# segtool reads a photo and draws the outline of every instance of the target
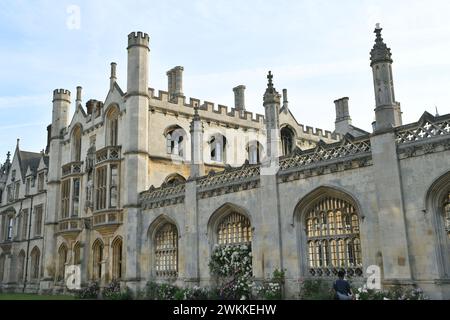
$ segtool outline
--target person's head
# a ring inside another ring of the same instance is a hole
[[[344,270],[340,270],[339,272],[338,270],[338,275],[339,279],[344,279],[345,275],[345,271]]]

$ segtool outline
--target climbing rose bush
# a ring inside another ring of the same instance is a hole
[[[219,293],[222,298],[227,299],[247,299],[250,297],[252,286],[252,262],[251,245],[215,245],[209,265],[212,274],[217,276],[219,284]]]

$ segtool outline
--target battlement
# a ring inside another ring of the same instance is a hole
[[[319,138],[324,138],[332,140],[339,140],[343,137],[340,134],[334,133],[328,130],[324,130],[319,128],[314,128],[310,126],[304,126],[303,124],[299,124],[299,128],[302,133],[308,135],[312,136],[316,136]]]
[[[264,116],[260,114],[255,114],[251,112],[245,111],[239,111],[234,108],[230,109],[226,106],[218,104],[216,108],[214,103],[207,101],[203,101],[203,103],[198,99],[190,97],[189,99],[189,103],[186,102],[186,96],[178,96],[176,101],[169,101],[169,95],[167,91],[158,90],[158,96],[154,96],[155,89],[149,87],[149,95],[151,99],[159,100],[163,103],[167,103],[169,107],[170,106],[175,106],[181,113],[183,109],[191,113],[193,113],[193,108],[198,107],[200,111],[207,113],[202,116],[215,115],[220,115],[227,116],[223,118],[223,122],[234,122],[239,119],[240,121],[244,120],[259,123],[262,125],[264,124]],[[185,108],[191,108],[190,112]]]
[[[140,32],[131,32],[128,36],[128,48],[129,48],[133,46],[143,46],[148,48],[150,39],[149,38],[149,34],[138,31]]]
[[[71,93],[69,90],[65,89],[55,89],[53,92],[53,101],[62,100],[66,101],[70,103],[70,97]]]
[[[55,89],[53,92],[53,94],[54,98],[63,96],[66,95],[64,96],[69,96],[70,98],[71,92],[69,90],[65,89]]]

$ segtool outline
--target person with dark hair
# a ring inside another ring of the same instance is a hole
[[[350,285],[348,281],[344,279],[345,275],[345,271],[341,270],[338,273],[338,278],[333,284],[333,288],[335,292],[335,298],[338,300],[353,300],[354,298]]]

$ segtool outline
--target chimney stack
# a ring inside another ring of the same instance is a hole
[[[184,68],[181,66],[177,66],[167,72],[168,80],[168,86],[169,100],[175,102],[176,102],[178,97],[183,95],[183,85],[182,80]]]
[[[282,107],[285,113],[289,112],[288,111],[288,104],[287,89],[283,89],[282,91],[283,99],[283,107]]]
[[[110,90],[112,90],[114,85],[115,84],[117,80],[116,71],[117,63],[113,62],[111,64],[110,81]]]
[[[349,98],[347,97],[343,97],[345,98],[338,99],[334,101],[335,105],[336,112],[335,131],[343,135],[350,131],[349,124],[350,126],[352,122],[351,119],[349,112]]]
[[[82,104],[82,88],[81,86],[77,86],[76,89],[76,105],[77,107]]]
[[[235,99],[235,110],[240,111],[245,111],[245,91],[246,87],[244,85],[240,85],[232,89],[233,90]]]

